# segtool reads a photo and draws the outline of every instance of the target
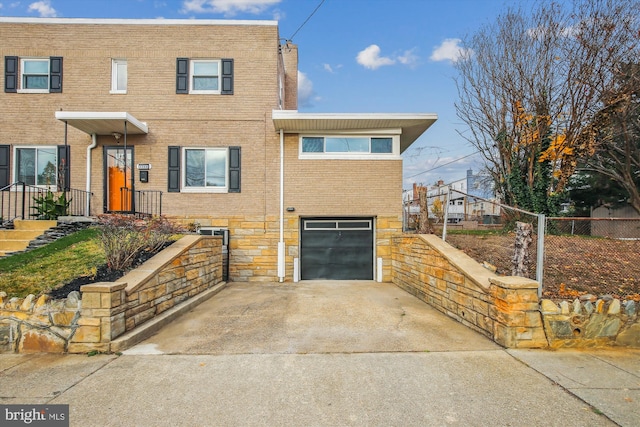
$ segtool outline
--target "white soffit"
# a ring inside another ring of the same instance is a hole
[[[294,110],[273,110],[272,118],[276,132],[282,129],[284,133],[324,133],[354,131],[360,131],[364,132],[385,129],[401,129],[400,146],[402,153],[431,126],[438,119],[437,114],[431,113],[318,113],[300,113]]]
[[[126,134],[131,135],[148,134],[148,128],[147,124],[138,120],[130,114],[126,112],[83,112],[57,111],[55,114],[56,119],[65,122],[83,132],[88,134],[105,135],[110,135],[116,132],[121,134],[125,134],[125,121],[126,123]]]

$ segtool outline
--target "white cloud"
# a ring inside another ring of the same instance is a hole
[[[336,72],[338,70],[344,66],[341,64],[340,64],[333,66],[327,63],[324,63],[323,65],[323,69],[328,72],[332,74]]]
[[[359,52],[356,58],[357,62],[367,68],[374,70],[382,66],[393,65],[396,61],[388,57],[380,57],[380,47],[374,44],[371,45],[360,52]]]
[[[0,3],[0,10],[3,6],[2,3]]]
[[[460,44],[461,40],[457,38],[453,38],[451,39],[446,39],[437,47],[433,51],[430,57],[431,60],[436,61],[445,61],[456,62],[461,59],[469,57],[473,52],[472,50],[463,48]]]
[[[313,88],[313,84],[306,74],[298,70],[298,101],[299,107],[308,107],[312,106],[312,100],[316,99],[315,92]]]
[[[589,26],[593,24],[592,20],[586,20],[575,26],[568,26],[560,28],[560,35],[564,37],[573,38],[577,38],[582,30],[583,26]],[[539,26],[541,27],[536,27],[527,29],[526,31],[529,36],[530,37],[535,40],[540,40],[550,31],[548,27],[543,27]]]
[[[51,6],[50,0],[44,0],[38,1],[30,4],[27,11],[31,12],[34,11],[38,13],[40,17],[56,17],[57,13],[55,9]]]
[[[418,56],[414,54],[415,49],[416,48],[405,51],[403,55],[398,56],[397,59],[401,64],[406,65],[410,67],[415,67],[413,66],[417,65],[418,60]]]
[[[278,21],[284,20],[286,16],[286,13],[283,11],[277,9],[273,11],[272,19]]]
[[[182,13],[210,13],[223,14],[226,16],[233,16],[239,13],[243,13],[260,14],[268,8],[281,2],[281,0],[183,0]]]

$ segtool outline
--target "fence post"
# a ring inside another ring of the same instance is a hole
[[[25,213],[24,215],[26,198],[25,191],[25,184],[26,183],[22,182],[22,212],[21,219],[24,220],[25,218]]]
[[[443,228],[442,241],[446,241],[447,228],[448,218],[448,210],[450,195],[450,188],[448,188],[445,199],[444,208],[444,217],[443,221],[444,221]]]
[[[536,275],[536,279],[538,283],[538,297],[540,298],[542,295],[542,291],[544,271],[544,244],[546,228],[546,216],[543,214],[538,214],[537,239],[537,252]]]

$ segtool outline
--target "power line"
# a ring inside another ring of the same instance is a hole
[[[323,4],[325,0],[321,0],[321,1],[311,14],[309,16],[300,26],[294,33],[287,41],[293,41],[293,39],[295,36],[311,18],[322,5]]]
[[[460,160],[470,157],[480,152],[479,150],[472,153],[462,157],[458,158],[446,163],[434,167],[418,173],[414,175],[405,178],[409,179],[437,169],[457,162]]]

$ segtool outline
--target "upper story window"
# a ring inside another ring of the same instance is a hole
[[[232,95],[234,88],[234,63],[233,59],[201,59],[177,58],[176,65],[176,93],[181,94],[213,94]]]
[[[21,88],[23,91],[30,90],[35,90],[48,92],[49,88],[49,59],[21,59]]]
[[[199,93],[218,94],[220,93],[219,84],[219,79],[220,61],[216,60],[192,60],[190,64],[191,65],[190,76],[190,93]]]
[[[57,146],[44,146],[42,147],[15,147],[15,159],[14,182],[24,182],[25,184],[46,187],[48,188],[57,186],[57,178],[58,174],[57,161]]]
[[[6,93],[49,93],[62,92],[62,57],[37,58],[32,57],[5,56],[5,80],[4,88]]]
[[[111,92],[109,93],[116,94],[127,94],[127,59],[112,59],[112,79]]]
[[[399,142],[396,137],[342,136],[302,136],[300,146],[300,158],[361,158],[365,159],[378,158],[389,158],[390,156],[399,155]]]

